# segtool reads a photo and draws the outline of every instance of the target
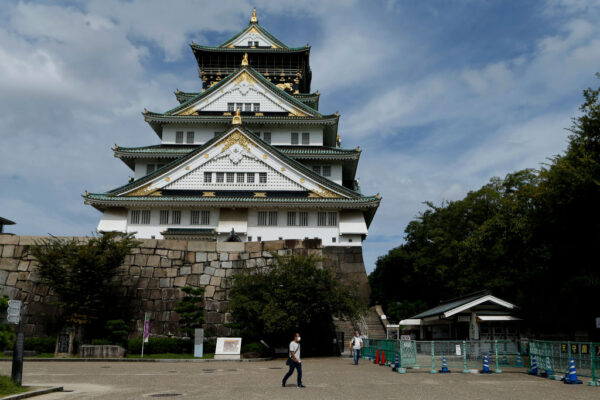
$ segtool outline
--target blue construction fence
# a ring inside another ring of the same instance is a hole
[[[428,341],[365,339],[361,358],[375,361],[379,353],[378,362],[394,367],[397,358],[398,373],[413,369],[428,369],[432,374],[440,371],[444,364],[448,370],[455,372],[475,372],[482,369],[486,359],[491,373],[501,373],[503,368],[520,368],[524,371],[529,371],[534,361],[537,365],[539,374],[558,379],[566,374],[572,357],[579,376],[591,378],[590,385],[597,385],[598,369],[600,365],[600,343],[586,342],[520,340],[516,341],[502,340],[454,341],[450,340]]]

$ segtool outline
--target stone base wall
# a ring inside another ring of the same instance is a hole
[[[206,328],[210,328],[219,336],[231,335],[230,329],[223,325],[230,322],[231,315],[227,312],[229,291],[232,285],[232,278],[243,269],[272,265],[274,254],[283,256],[295,254],[314,255],[322,259],[322,263],[332,268],[340,280],[357,287],[361,295],[368,299],[369,287],[363,261],[361,247],[322,247],[320,240],[288,240],[261,242],[236,242],[226,243],[191,241],[142,239],[140,246],[127,256],[114,281],[119,283],[118,294],[130,298],[135,308],[134,319],[130,321],[133,331],[132,336],[138,336],[142,329],[144,312],[152,312],[151,330],[153,335],[179,335],[178,326],[179,317],[174,310],[177,302],[183,295],[181,288],[185,286],[205,287]],[[56,324],[58,310],[54,304],[59,299],[48,286],[41,284],[36,270],[37,262],[29,253],[29,247],[48,237],[0,235],[0,295],[24,301],[24,328],[26,336],[45,336],[49,326]],[[85,236],[76,240],[85,241]]]

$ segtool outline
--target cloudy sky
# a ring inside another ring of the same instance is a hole
[[[124,184],[132,172],[112,154],[110,147],[156,144],[159,139],[139,114],[145,108],[161,112],[176,105],[173,90],[195,91],[201,88],[189,42],[218,45],[247,25],[252,7],[258,7],[259,22],[288,46],[312,45],[313,89],[322,93],[320,107],[325,113],[341,112],[340,130],[343,147],[363,149],[358,175],[364,194],[382,193],[383,200],[364,246],[367,271],[372,271],[376,258],[402,242],[405,225],[424,209],[423,201],[456,200],[487,182],[489,178],[527,167],[536,167],[565,148],[569,119],[577,114],[583,88],[600,85],[594,74],[600,70],[600,2],[596,0],[498,1],[487,0],[391,1],[255,0],[211,1],[105,0],[91,1],[4,1],[0,16],[0,215],[18,222],[10,231],[20,234],[86,235],[94,231],[101,213],[83,203],[80,196],[85,190],[100,192]]]

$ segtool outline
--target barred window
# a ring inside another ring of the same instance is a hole
[[[288,212],[287,215],[287,225],[290,226],[295,226],[296,224],[296,212]]]
[[[234,110],[235,104],[233,103],[227,103],[227,108],[228,112],[234,112]]]
[[[263,139],[266,143],[271,144],[271,133],[269,132],[264,132],[263,135]]]
[[[325,177],[330,177],[331,175],[331,166],[327,165],[323,165],[325,166],[322,166],[322,175]]]
[[[310,133],[308,132],[303,132],[302,135],[302,143],[303,145],[307,145],[310,144]]]
[[[243,172],[238,172],[236,175],[236,182],[239,183],[244,183],[244,179],[245,175]]]
[[[250,183],[254,183],[255,181],[255,173],[247,173],[247,182]]]
[[[299,212],[299,226],[308,226],[308,212]]]
[[[217,172],[216,175],[216,182],[219,183],[223,183],[224,181],[224,173],[222,172]]]
[[[260,172],[259,175],[259,183],[267,183],[267,173],[265,172]]]
[[[130,223],[133,224],[139,224],[140,220],[140,210],[131,210],[130,217]]]
[[[194,133],[193,131],[189,131],[187,132],[186,143],[189,144],[193,144],[194,142]]]
[[[141,224],[150,224],[151,212],[151,210],[142,210],[141,213]]]
[[[206,210],[202,210],[204,211],[201,211],[201,224],[204,225],[209,225],[210,223],[210,211]]]
[[[251,242],[252,240],[252,236],[248,236],[247,239],[248,242]]]
[[[199,225],[200,223],[200,211],[196,210],[192,210],[191,212],[190,223],[192,225]]]
[[[227,183],[233,183],[234,181],[235,173],[231,172],[227,172],[226,174],[227,178]]]
[[[204,172],[204,183],[211,183],[212,181],[212,172]]]
[[[267,224],[267,212],[263,211],[259,211],[258,214],[258,220],[257,222],[258,226],[266,226]]]
[[[169,224],[169,210],[160,210],[159,218],[159,222],[161,225],[165,225]]]
[[[244,111],[246,112],[250,112],[252,111],[251,107],[252,109],[252,103],[245,103]]]
[[[259,41],[254,41],[254,45],[255,47],[259,47]]]
[[[253,111],[256,112],[260,112],[260,103],[254,103],[253,106]]]
[[[292,132],[291,135],[291,144],[294,145],[298,145],[299,141],[298,143],[299,138],[298,136],[298,132]]]
[[[146,174],[150,174],[154,172],[155,168],[155,164],[147,164],[146,167]]]
[[[248,47],[250,47],[254,44],[253,43],[252,41],[248,41]]]
[[[337,212],[328,212],[328,225],[331,226],[337,226]]]
[[[193,225],[209,225],[210,223],[210,211],[206,210],[193,210],[191,211],[191,215],[190,224]]]
[[[318,212],[318,216],[317,225],[320,226],[326,226],[327,222],[327,213],[325,212]]]
[[[269,226],[277,226],[278,222],[277,223],[278,212],[276,211],[270,211],[269,214],[269,220],[268,222]]]
[[[240,112],[243,111],[243,103],[236,103],[236,111],[239,110]]]
[[[178,144],[182,144],[183,142],[184,132],[182,131],[177,131],[176,134],[176,143]]]
[[[174,225],[179,225],[181,222],[181,210],[173,210],[172,213],[171,224]]]
[[[315,165],[313,167],[312,165],[313,172],[314,172],[320,175],[321,173],[321,166]]]

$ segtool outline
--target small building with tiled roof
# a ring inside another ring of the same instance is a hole
[[[217,48],[192,44],[202,80],[202,90],[198,92],[175,92],[179,104],[165,112],[144,111],[142,116],[162,141],[159,145],[136,147],[113,147],[113,154],[133,170],[133,179],[126,184],[104,193],[84,193],[84,201],[104,213],[97,230],[133,232],[140,238],[175,238],[199,240],[234,240],[253,241],[287,239],[320,238],[325,245],[361,245],[381,200],[379,195],[364,196],[355,177],[361,150],[342,148],[338,130],[339,113],[323,114],[318,110],[319,92],[310,93],[311,70],[308,61],[310,47],[290,48],[263,29],[254,11],[249,26]]]
[[[13,225],[16,223],[12,221],[2,217],[0,217],[0,234],[4,234],[4,227],[7,225]]]

